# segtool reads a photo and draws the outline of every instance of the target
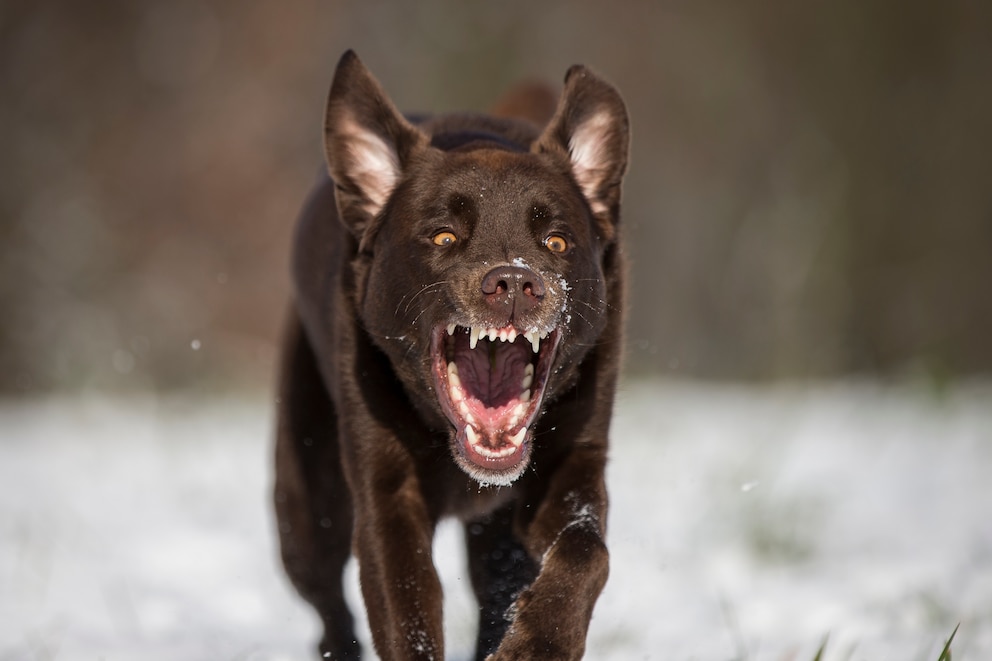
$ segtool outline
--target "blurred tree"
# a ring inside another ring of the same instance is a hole
[[[9,0],[0,11],[0,391],[188,386],[197,383],[269,383],[281,319],[289,294],[286,260],[294,216],[321,162],[320,121],[327,84],[340,51],[355,46],[402,107],[415,110],[483,109],[517,77],[559,78],[571,63],[582,61],[601,71],[624,91],[634,122],[633,162],[625,191],[626,240],[633,263],[630,350],[632,369],[703,377],[764,378],[923,369],[941,375],[992,372],[992,261],[986,255],[992,244],[992,85],[992,5],[977,2],[721,0],[705,3],[631,1],[620,6],[588,0],[486,4],[445,1],[340,3],[311,0],[34,2]]]

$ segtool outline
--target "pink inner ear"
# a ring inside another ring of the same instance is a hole
[[[345,174],[361,191],[366,201],[364,205],[366,211],[373,216],[379,213],[397,184],[400,169],[398,156],[395,150],[374,132],[363,127],[351,118],[347,118],[342,123],[339,129],[347,150],[347,161],[344,165]]]
[[[569,150],[574,174],[594,213],[599,214],[609,211],[606,205],[599,197],[599,192],[610,171],[608,141],[610,137],[611,117],[608,111],[600,111],[583,122],[575,130],[569,142]]]

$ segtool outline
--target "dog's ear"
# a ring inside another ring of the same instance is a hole
[[[325,115],[325,153],[330,173],[336,185],[338,205],[342,221],[360,242],[362,249],[366,249],[379,215],[400,179],[413,154],[430,142],[425,134],[406,121],[386,95],[382,88],[353,51],[349,50],[342,57],[338,64],[330,91]]]
[[[629,143],[629,122],[625,105],[619,93],[609,84],[597,77],[580,64],[570,68],[565,78],[565,84],[556,112],[533,148],[538,153],[558,152],[564,154],[569,160],[574,177],[608,240],[614,238],[618,219],[622,177],[626,171]]]

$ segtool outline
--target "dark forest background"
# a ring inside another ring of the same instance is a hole
[[[66,1],[1,0],[0,5],[0,392],[15,394],[54,390],[269,386],[277,356],[277,339],[288,297],[287,253],[296,213],[321,164],[322,107],[335,63],[343,49],[354,47],[401,107],[408,110],[485,109],[511,82],[531,76],[558,82],[570,64],[583,61],[614,83],[628,100],[635,136],[625,194],[626,241],[632,264],[628,373],[731,379],[814,378],[853,374],[950,379],[992,373],[992,4],[981,0],[725,0],[713,2],[465,1]]]

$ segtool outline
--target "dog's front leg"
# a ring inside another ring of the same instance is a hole
[[[384,661],[430,660],[439,661],[444,658],[443,646],[442,589],[432,561],[432,537],[434,525],[414,474],[396,466],[379,465],[365,483],[373,487],[356,500],[355,551],[358,560],[360,580],[376,651]]]
[[[608,552],[604,542],[607,501],[604,476],[605,452],[602,448],[575,449],[555,473],[550,486],[537,507],[537,513],[524,532],[525,543],[533,556],[541,559],[540,571],[534,583],[520,595],[511,610],[511,624],[499,648],[487,661],[520,661],[525,659],[560,660],[579,660],[584,653],[586,635],[594,604],[606,581],[608,573]]]

